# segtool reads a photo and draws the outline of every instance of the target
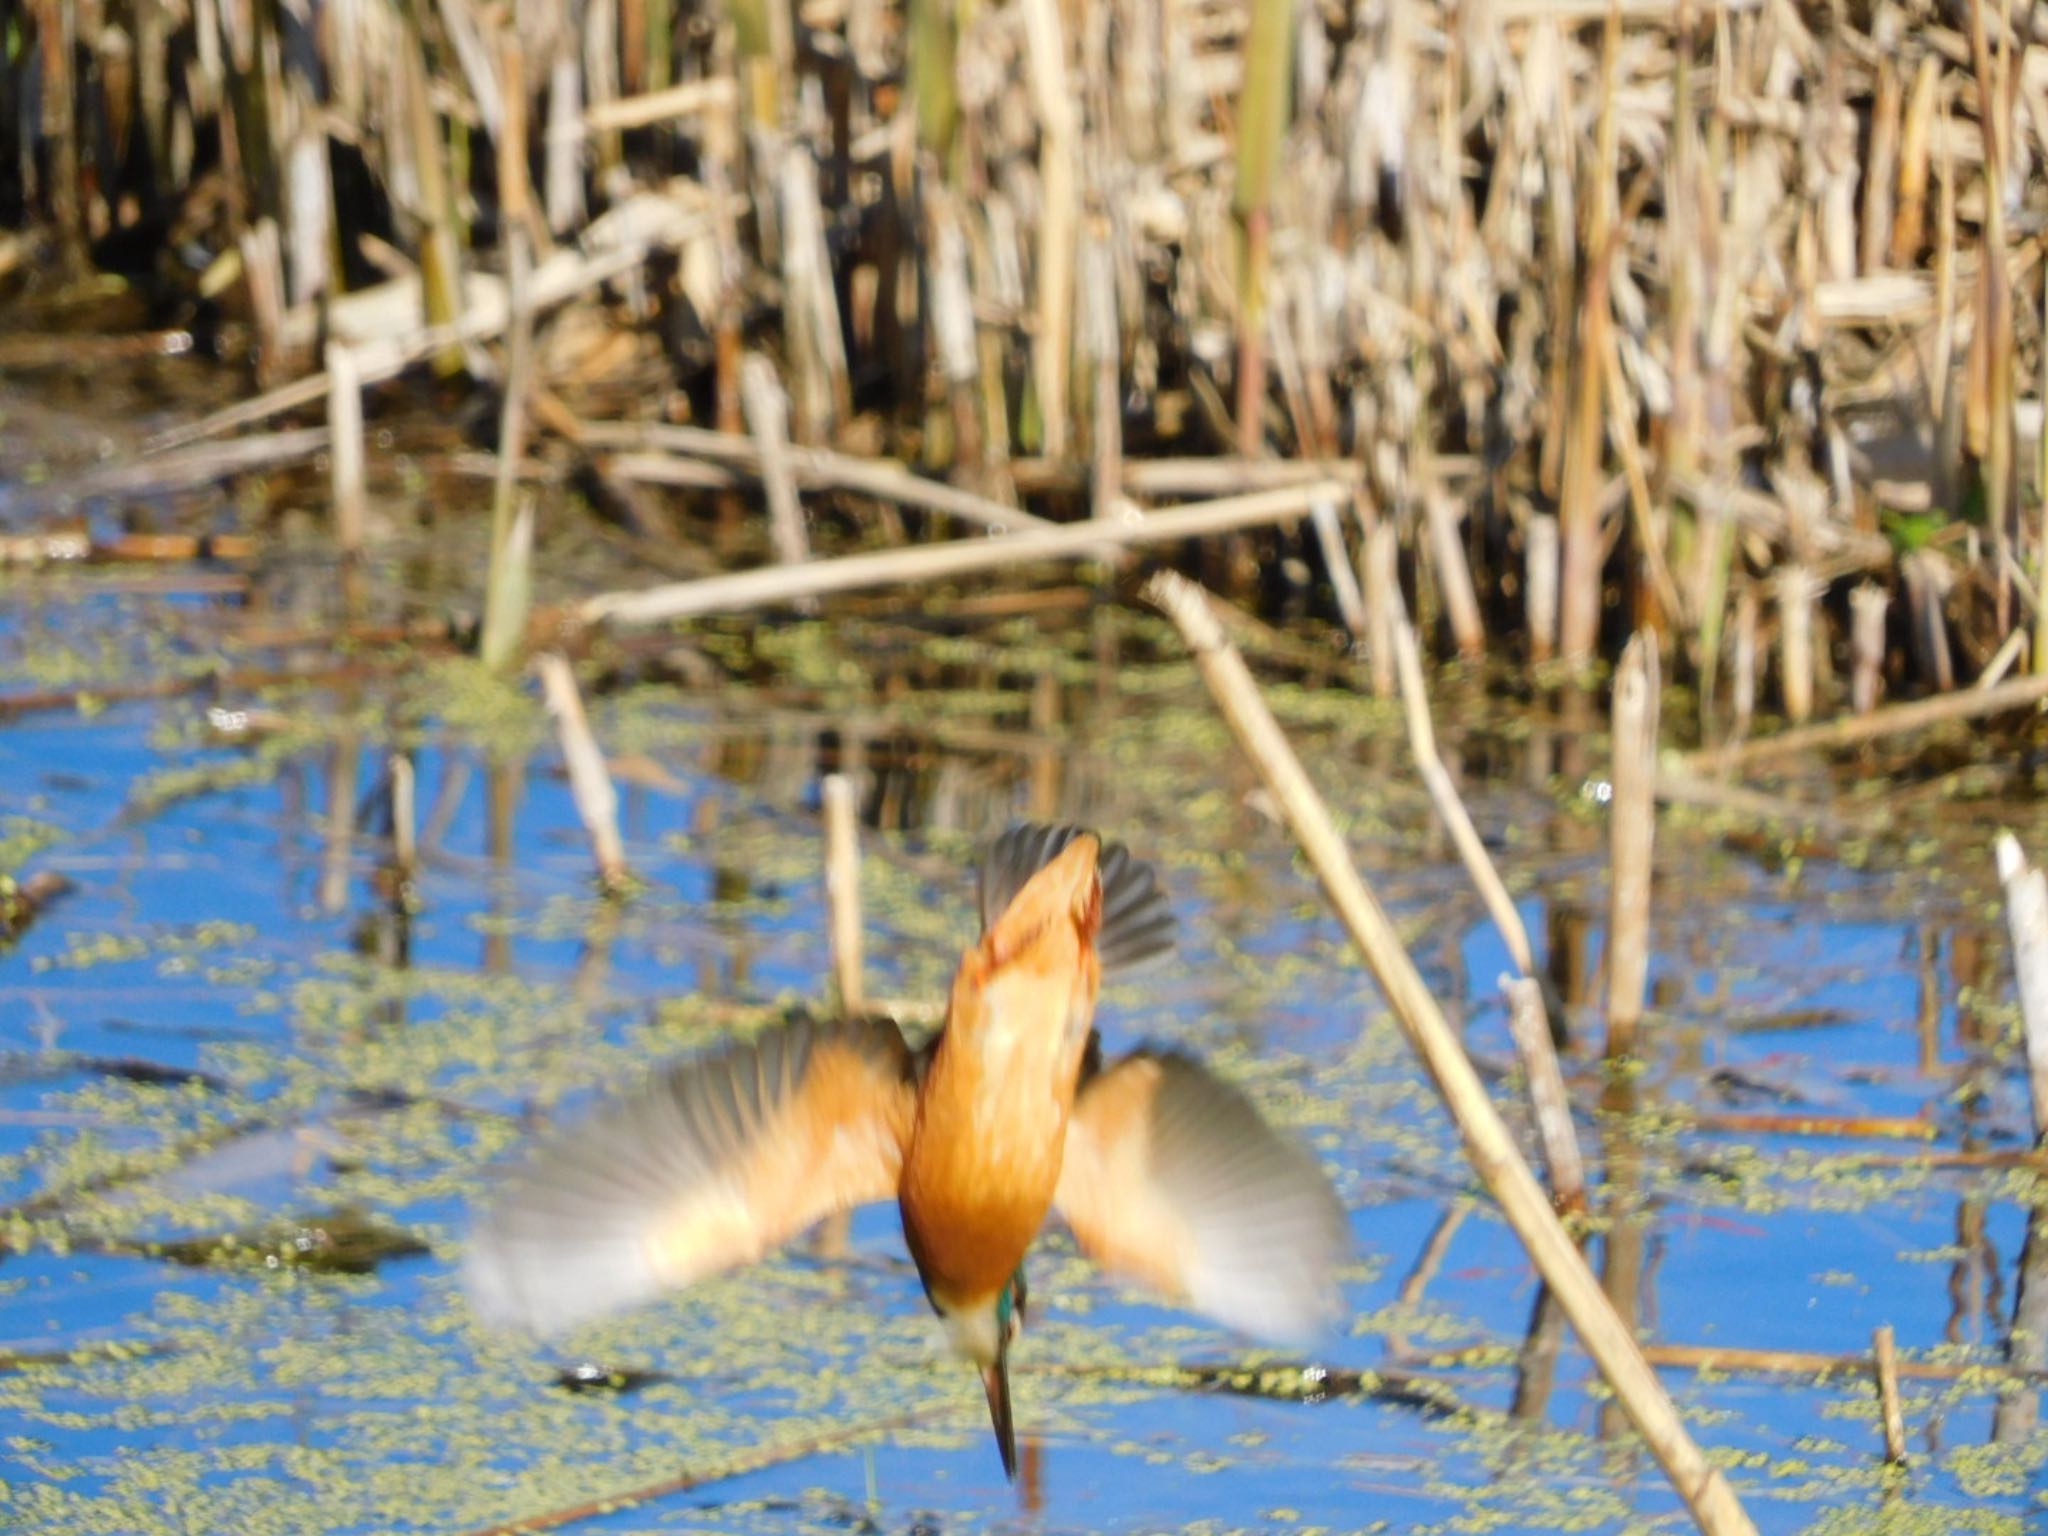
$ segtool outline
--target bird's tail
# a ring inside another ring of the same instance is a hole
[[[1096,948],[1106,981],[1117,979],[1173,952],[1178,927],[1155,867],[1132,856],[1122,844],[1105,843],[1097,860],[1103,894],[1101,925],[1096,937]],[[980,910],[984,931],[1001,916],[1031,877],[1058,856],[1084,829],[1072,825],[1050,826],[1023,822],[1008,829],[989,846],[980,865]]]

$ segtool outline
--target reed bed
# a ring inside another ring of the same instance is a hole
[[[1964,685],[2000,659],[2048,670],[2048,505],[2041,472],[2048,25],[2028,7],[1613,0],[1247,5],[1234,0],[906,1],[520,0],[9,0],[0,115],[0,270],[18,293],[99,268],[125,275],[171,325],[199,329],[275,393],[202,428],[230,429],[410,370],[466,371],[506,386],[504,445],[575,435],[563,394],[611,391],[632,419],[753,433],[750,460],[667,451],[715,477],[762,476],[778,559],[804,552],[796,486],[819,487],[818,451],[884,454],[997,505],[1104,520],[1164,494],[1258,490],[1289,459],[1345,485],[1321,519],[1228,551],[1371,639],[1381,525],[1426,643],[1446,654],[1585,666],[1647,628],[1715,725],[1773,698],[1788,718]],[[565,357],[525,333],[591,305],[628,340]],[[336,445],[338,532],[359,542],[363,469],[354,445]],[[1197,477],[1147,478],[1156,460],[1207,462]],[[356,434],[361,413],[344,401],[329,426]]]

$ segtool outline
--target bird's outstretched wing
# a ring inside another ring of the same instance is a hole
[[[1344,1302],[1336,1273],[1351,1247],[1348,1223],[1333,1190],[1308,1150],[1272,1130],[1244,1096],[1183,1055],[1141,1050],[1084,1083],[1070,1122],[1055,1206],[1090,1259],[1115,1275],[1144,1282],[1174,1300],[1255,1338],[1304,1348],[1318,1341],[1338,1319]]]
[[[833,1211],[894,1196],[914,1106],[908,1051],[893,1022],[866,1018],[841,1024],[787,1023],[746,1043],[663,1070],[627,1095],[548,1137],[507,1173],[470,1238],[464,1274],[473,1304],[487,1322],[554,1331],[757,1258]]]
[[[1154,866],[1134,858],[1122,844],[1104,844],[1097,861],[1103,888],[1102,919],[1095,946],[1106,979],[1116,979],[1172,952],[1176,941],[1176,922]],[[980,913],[984,932],[995,923],[1030,879],[1081,834],[1082,828],[1024,823],[1009,828],[990,845],[980,865]]]

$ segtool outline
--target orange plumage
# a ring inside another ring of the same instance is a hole
[[[1083,833],[1030,881],[998,922],[963,957],[950,995],[945,1030],[939,1038],[919,1097],[899,1192],[908,1243],[935,1304],[950,1310],[989,1303],[1009,1284],[1051,1206],[1059,1177],[1064,1134],[1092,1021],[1100,974],[1094,946],[1102,908],[1095,837]]]
[[[1094,1007],[1105,967],[1131,968],[1170,950],[1174,921],[1152,870],[1075,828],[1017,827],[996,841],[982,867],[983,934],[957,968],[943,1030],[919,1067],[891,1021],[861,1018],[826,1026],[799,1020],[721,1053],[662,1071],[613,1107],[547,1139],[504,1183],[472,1235],[465,1267],[473,1302],[487,1319],[560,1329],[759,1257],[831,1211],[896,1196],[909,1249],[954,1350],[980,1368],[1006,1472],[1015,1470],[1006,1352],[1022,1321],[1023,1259],[1050,1211],[1058,1210],[1095,1262],[1258,1337],[1307,1342],[1334,1320],[1341,1299],[1334,1276],[1349,1241],[1342,1210],[1312,1157],[1268,1128],[1242,1096],[1181,1055],[1142,1051],[1091,1075]]]

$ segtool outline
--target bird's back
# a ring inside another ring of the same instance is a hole
[[[1103,907],[1096,838],[1080,833],[1026,880],[959,965],[949,1001],[947,1023],[925,1077],[903,1169],[901,1199],[908,1242],[935,1300],[965,1303],[993,1295],[1009,1282],[1050,1207],[1059,1176],[1062,1144],[1101,976],[1095,946]]]

